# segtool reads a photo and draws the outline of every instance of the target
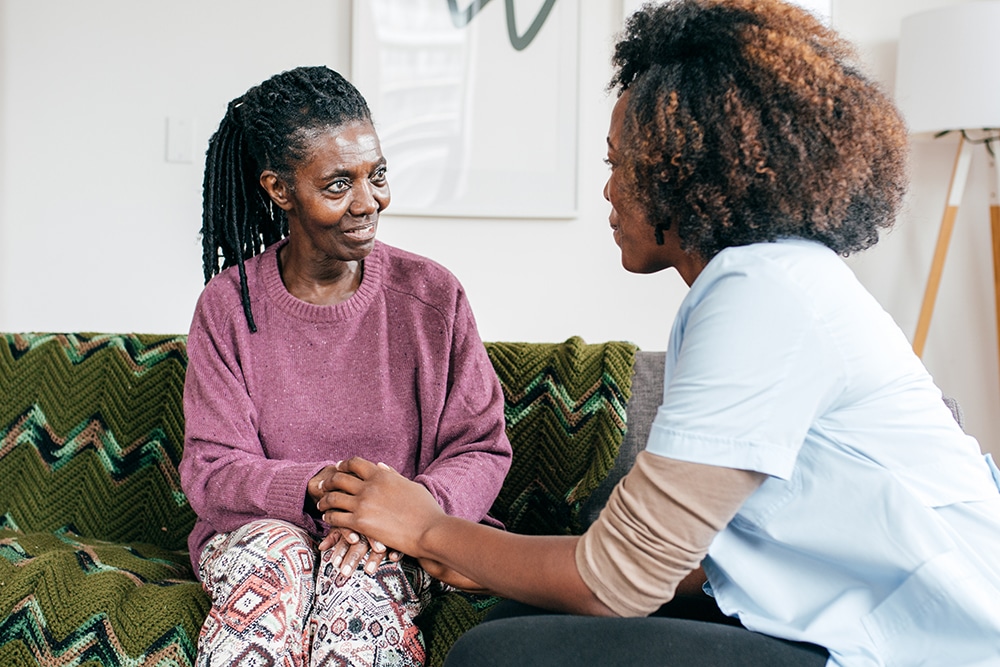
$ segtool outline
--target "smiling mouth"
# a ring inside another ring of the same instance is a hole
[[[376,226],[375,222],[372,222],[347,230],[343,232],[345,236],[356,241],[362,242],[370,240],[374,238],[376,233]]]

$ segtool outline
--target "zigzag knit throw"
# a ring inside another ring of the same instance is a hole
[[[208,598],[193,576],[185,548],[195,516],[180,488],[177,470],[184,435],[181,402],[186,362],[185,336],[82,334],[7,334],[0,336],[0,663],[4,667],[130,667],[136,665],[186,667],[192,664],[199,630],[210,606]]]
[[[504,390],[507,433],[515,448],[512,466],[492,513],[512,531],[525,534],[569,534],[581,532],[580,511],[583,504],[607,475],[614,463],[626,429],[626,408],[631,388],[631,376],[636,347],[628,343],[615,342],[588,345],[578,336],[559,344],[515,343],[488,343],[487,350]]]
[[[524,534],[577,534],[582,532],[581,507],[612,469],[626,430],[626,407],[631,394],[631,379],[636,347],[630,343],[614,342],[587,345],[579,336],[560,344],[516,343],[486,343],[487,351],[503,386],[508,434],[514,448],[512,466],[491,514],[505,523],[509,531]],[[439,667],[453,641],[480,622],[499,598],[454,592],[436,599],[417,621],[423,630],[428,652],[428,667]]]
[[[183,437],[181,398],[186,361],[185,336],[82,334],[0,334],[0,667],[148,665],[186,667],[192,664],[199,630],[210,605],[207,597],[191,573],[184,546],[195,516],[179,487],[177,472]],[[512,532],[535,534],[580,533],[582,506],[611,470],[623,438],[635,346],[625,343],[586,344],[578,337],[559,344],[489,343],[486,347],[503,387],[508,433],[515,449],[511,471],[492,512]],[[483,618],[497,598],[453,593],[437,598],[418,620],[426,638],[429,667],[439,666],[454,641]]]

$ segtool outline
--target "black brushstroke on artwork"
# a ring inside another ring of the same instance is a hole
[[[545,0],[541,8],[529,27],[522,35],[518,35],[515,18],[514,0],[505,0],[507,30],[509,39],[514,49],[520,51],[526,48],[538,33],[551,11],[556,0]],[[472,20],[491,0],[474,0],[464,9],[459,9],[457,0],[447,0],[448,5],[453,24],[457,28],[461,29],[469,24]]]

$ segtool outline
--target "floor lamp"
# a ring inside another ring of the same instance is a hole
[[[967,3],[914,14],[903,20],[898,49],[896,99],[912,134],[941,136],[953,132],[960,134],[946,202],[912,347],[918,356],[922,356],[955,220],[962,199],[974,149],[982,143],[989,154],[991,181],[990,210],[995,303],[998,337],[998,354],[1000,350],[1000,179],[994,152],[1000,148],[1000,77],[1000,0]]]

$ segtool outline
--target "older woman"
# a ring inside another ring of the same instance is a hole
[[[422,639],[412,620],[426,602],[434,582],[420,567],[353,532],[329,529],[315,509],[337,462],[352,455],[384,460],[429,492],[442,512],[474,522],[484,520],[508,469],[511,453],[505,433],[502,394],[461,285],[447,270],[431,261],[375,241],[380,212],[390,203],[386,164],[365,100],[347,80],[326,67],[305,67],[278,74],[234,100],[209,146],[206,165],[203,238],[206,287],[196,308],[188,342],[189,362],[185,387],[185,447],[180,469],[183,489],[199,517],[189,540],[192,561],[213,601],[198,646],[198,665],[421,665],[424,658]]]
[[[608,133],[610,223],[625,269],[642,274],[675,268],[691,288],[676,317],[667,348],[664,393],[647,445],[597,521],[582,537],[516,536],[443,515],[426,492],[380,463],[346,461],[319,506],[331,521],[371,535],[404,552],[436,563],[444,577],[547,609],[596,616],[645,617],[699,579],[700,564],[719,608],[744,627],[665,618],[588,618],[554,614],[486,622],[458,641],[450,664],[1000,665],[1000,476],[996,467],[959,428],[903,334],[839,258],[870,246],[892,222],[905,187],[906,130],[895,108],[858,69],[849,46],[802,9],[774,0],[678,0],[647,6],[631,17],[615,52],[617,101]]]

